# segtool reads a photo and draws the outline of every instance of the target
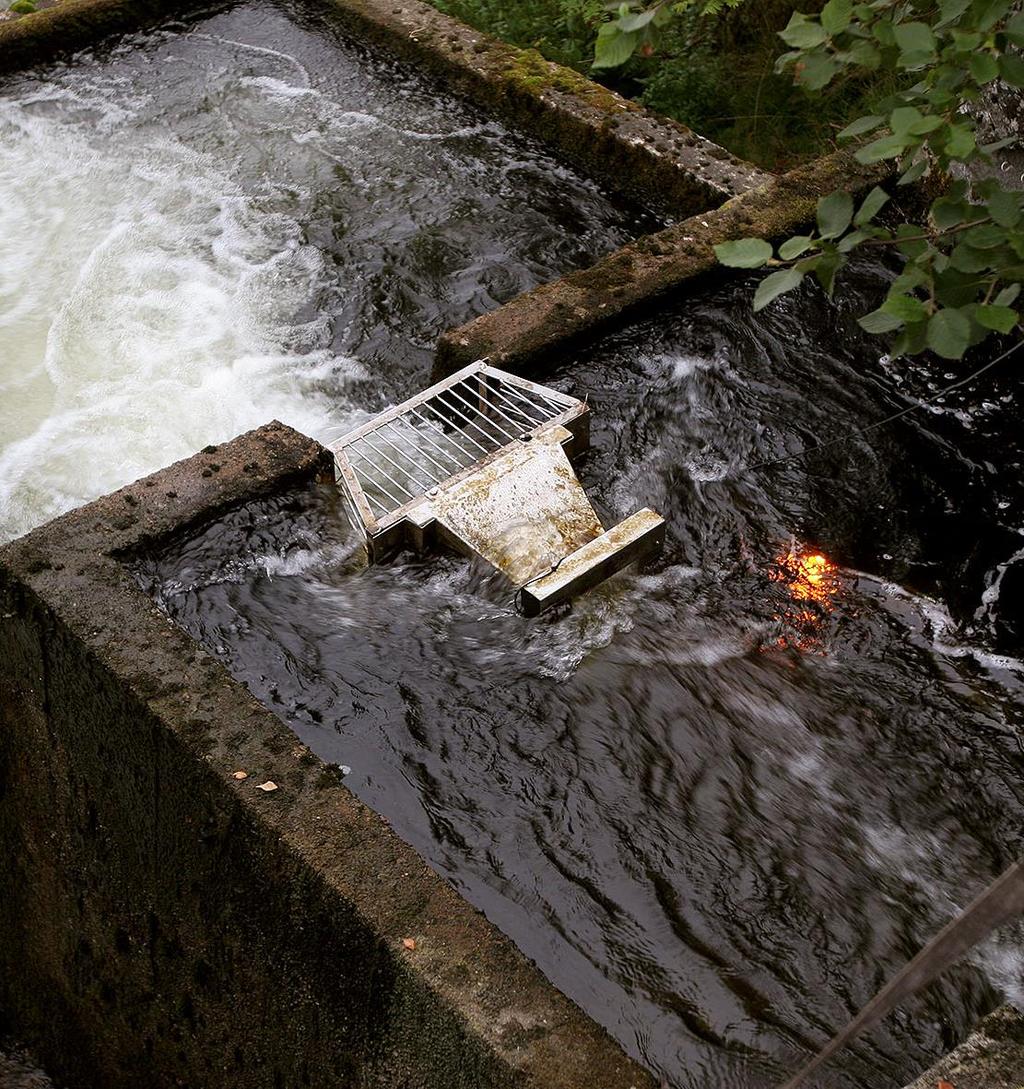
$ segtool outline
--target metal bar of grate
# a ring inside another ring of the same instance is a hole
[[[509,410],[514,411],[522,418],[530,422],[533,427],[554,417],[545,415],[539,407],[527,401],[530,408],[535,408],[542,413],[540,416],[531,416],[523,407],[507,394],[499,387],[491,387],[491,391],[499,398],[504,401]]]
[[[445,477],[437,478],[418,462],[415,458],[410,456],[402,447],[390,440],[382,428],[372,433],[374,437],[391,447],[396,453],[413,467],[413,473],[399,465],[388,455],[379,449],[375,442],[371,441],[371,435],[364,436],[364,441],[373,449],[378,452],[400,471],[405,472],[406,476],[420,488],[431,488]],[[417,471],[427,477],[427,484],[424,485],[417,480]],[[417,452],[414,446],[412,451]]]
[[[416,408],[410,410],[410,414],[423,421],[428,427],[438,431],[443,439],[456,449],[460,454],[464,454],[470,456],[470,460],[465,467],[473,463],[474,459],[469,452],[459,445],[445,433],[443,427],[439,427],[436,423],[423,416]]]
[[[410,430],[417,439],[422,441],[426,445],[416,447],[417,451],[433,463],[436,468],[443,474],[441,480],[445,479],[451,475],[452,468],[441,463],[429,450],[434,449],[441,457],[445,457],[454,466],[456,472],[460,471],[464,466],[446,453],[440,445],[432,440],[410,424],[407,418],[403,416],[389,422],[384,427],[403,425]]]
[[[480,363],[471,365],[423,393],[385,411],[335,444],[335,450],[348,456],[342,476],[370,530],[376,532],[374,519],[383,517],[386,525],[401,509],[505,447],[549,425],[566,423],[587,410],[582,402]]]
[[[445,392],[463,403],[472,411],[478,411],[474,405],[464,397],[459,394],[454,386]],[[517,441],[520,437],[520,433],[514,434],[510,433],[494,421],[488,421],[502,434],[511,442]]]

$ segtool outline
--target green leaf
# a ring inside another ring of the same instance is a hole
[[[815,51],[806,54],[796,65],[796,76],[799,83],[810,90],[819,90],[827,85],[839,70],[839,65],[831,56],[824,52]]]
[[[1000,57],[999,62],[1000,74],[1005,81],[1015,87],[1024,87],[1024,61],[1019,57],[1007,54]]]
[[[946,155],[952,159],[965,159],[971,156],[976,147],[974,133],[968,126],[960,124],[952,124],[950,128],[950,134],[946,141],[944,150]]]
[[[900,156],[906,149],[910,141],[893,133],[875,140],[856,151],[854,157],[860,162],[868,164]]]
[[[907,130],[908,134],[917,136],[926,135],[941,127],[944,122],[943,117],[935,114],[929,114],[923,116],[917,121],[911,124]]]
[[[898,178],[897,185],[903,186],[911,184],[917,181],[925,172],[928,166],[928,160],[922,156],[910,165],[910,167]]]
[[[969,345],[971,333],[970,323],[967,317],[958,309],[948,308],[940,310],[929,319],[927,330],[927,346],[938,355],[947,359],[960,359]]]
[[[837,191],[819,200],[817,206],[817,221],[822,239],[830,239],[841,235],[850,225],[853,215],[853,198],[848,192]]]
[[[962,237],[962,241],[976,249],[989,250],[1003,245],[1007,240],[1006,230],[995,224],[984,224],[967,230]]]
[[[975,5],[976,28],[983,32],[991,30],[1010,10],[1015,0],[979,0]]]
[[[991,266],[991,255],[982,250],[975,249],[961,242],[953,250],[950,255],[950,263],[953,268],[964,273],[978,273],[987,271]]]
[[[997,306],[1009,306],[1014,302],[1021,292],[1021,284],[1017,283],[1005,288],[997,294],[994,301]]]
[[[951,31],[955,49],[959,52],[971,52],[979,47],[984,40],[984,36],[980,33],[976,32],[967,32],[955,29]]]
[[[772,246],[762,239],[748,238],[722,243],[714,247],[715,254],[720,263],[729,267],[742,268],[758,268],[766,264],[772,257],[773,253]]]
[[[976,308],[974,315],[975,320],[985,328],[1001,333],[1008,333],[1018,324],[1019,316],[1016,311],[1007,306],[997,305],[981,305]]]
[[[903,325],[902,319],[878,309],[860,318],[857,323],[869,333],[878,334],[894,331]]]
[[[932,29],[928,24],[921,22],[898,23],[893,27],[896,45],[903,53],[934,53],[936,46],[936,42]]]
[[[926,307],[922,301],[910,295],[891,293],[879,310],[899,318],[903,322],[912,323],[924,320],[928,316]]]
[[[1024,46],[1024,14],[1019,14],[1013,16],[1007,23],[1002,31],[1011,43],[1019,47]]]
[[[988,53],[972,53],[969,62],[969,67],[972,77],[980,84],[986,84],[997,78],[999,74],[999,65],[995,57]]]
[[[987,201],[986,206],[989,215],[998,226],[1005,228],[1013,228],[1020,222],[1022,215],[1020,203],[1022,194],[1000,189],[994,192]]]
[[[922,321],[911,325],[907,325],[891,346],[890,351],[894,357],[917,354],[925,349],[927,330],[927,322]]]
[[[858,41],[853,43],[846,52],[839,57],[851,64],[856,64],[871,69],[876,69],[881,65],[882,56],[878,49],[870,43],[865,41]]]
[[[660,9],[656,7],[655,7],[635,13],[631,12],[620,17],[617,22],[621,31],[626,32],[631,32],[639,30],[651,23]]]
[[[871,221],[874,217],[889,200],[889,196],[880,187],[874,187],[867,195],[861,204],[854,217],[853,222],[855,226],[862,226]]]
[[[852,18],[853,8],[852,0],[828,0],[821,12],[821,23],[828,35],[834,36],[845,31],[850,24]]]
[[[599,29],[595,45],[595,56],[591,66],[596,69],[617,67],[623,64],[631,57],[641,37],[638,32],[627,33],[622,31],[616,22],[604,22]]]
[[[929,250],[929,244],[927,240],[920,237],[921,232],[918,227],[911,224],[903,223],[897,228],[896,235],[897,247],[905,256],[915,259],[924,255]]]
[[[838,242],[837,247],[838,252],[845,254],[853,250],[859,244],[872,236],[868,232],[857,230],[846,235]]]
[[[798,12],[794,12],[785,28],[778,33],[785,43],[795,49],[810,49],[822,44],[827,40],[828,34],[821,24]]]
[[[954,200],[947,196],[940,198],[933,203],[930,212],[930,217],[936,228],[943,231],[963,223],[969,211],[969,205],[964,200]]]
[[[760,310],[777,297],[782,294],[791,290],[799,285],[803,278],[803,273],[795,267],[770,274],[761,281],[754,296],[753,308],[755,312]]]
[[[893,110],[889,120],[890,127],[895,134],[901,135],[906,134],[914,123],[922,120],[922,114],[915,107],[900,107]]]
[[[858,118],[838,133],[838,139],[849,139],[856,136],[861,135],[876,128],[884,122],[885,118],[881,116],[873,115]]]
[[[837,251],[822,254],[821,258],[814,267],[814,274],[822,288],[830,297],[833,293],[837,271],[847,263],[847,259]]]
[[[792,260],[808,250],[813,244],[811,236],[795,236],[790,238],[780,245],[778,252],[780,258],[787,261]]]
[[[941,0],[939,7],[939,11],[940,17],[937,26],[942,26],[959,18],[971,6],[971,0]]]

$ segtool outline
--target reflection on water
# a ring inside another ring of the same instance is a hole
[[[992,652],[970,628],[987,582],[984,566],[1017,553],[1024,509],[991,485],[993,458],[1017,458],[1020,384],[990,389],[802,460],[749,470],[884,415],[924,384],[912,365],[895,374],[855,323],[885,273],[866,271],[833,309],[808,290],[752,318],[746,283],[683,303],[561,365],[550,381],[591,404],[593,447],[578,466],[581,480],[609,522],[649,503],[668,520],[666,551],[651,569],[624,573],[558,613],[527,622],[475,566],[455,557],[407,557],[366,570],[332,488],[247,506],[147,563],[140,576],[159,601],[322,756],[352,769],[345,781],[538,962],[551,978],[673,1086],[767,1089],[848,1019],[907,958],[1020,851],[1024,811],[1022,667]],[[844,1054],[826,1083],[835,1089],[883,1089],[906,1083],[1004,995],[1021,998],[1022,937],[1011,928]],[[932,599],[900,589],[895,579],[932,591]]]
[[[767,574],[770,579],[785,586],[790,598],[776,618],[787,630],[785,634],[779,636],[777,646],[783,648],[791,646],[800,651],[825,653],[826,644],[819,636],[843,586],[841,574],[837,566],[821,553],[799,548],[792,543],[788,550],[776,556]]]
[[[261,2],[127,41],[105,54],[10,81],[0,88],[0,541],[200,448],[276,418],[325,440],[349,428],[358,412],[409,396],[428,375],[431,349],[440,333],[555,275],[591,261],[650,224],[611,203],[593,186],[485,116],[380,58],[369,58],[308,15],[298,21]]]

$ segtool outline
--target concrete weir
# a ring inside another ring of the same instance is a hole
[[[166,618],[133,579],[132,558],[241,504],[334,472],[330,453],[312,440],[274,422],[135,483],[0,547],[0,1032],[14,1031],[60,1084],[108,1089],[217,1086],[412,1089],[654,1089],[654,1081],[438,875],[218,662]],[[424,68],[620,192],[684,220],[552,285],[541,287],[443,338],[437,357],[438,377],[482,356],[515,371],[714,267],[713,243],[748,234],[778,235],[812,218],[816,198],[839,184],[862,188],[880,177],[837,156],[775,179],[715,145],[572,72],[467,27],[417,0],[316,0],[364,39]],[[52,8],[0,25],[0,73],[10,73],[189,9],[182,0],[66,0]]]
[[[556,154],[599,179],[609,189],[671,216],[688,215],[717,205],[768,181],[771,176],[679,123],[660,116],[571,70],[542,58],[536,51],[520,49],[469,27],[421,0],[306,0],[326,12],[359,40],[370,42],[440,78],[445,84],[549,146]],[[0,75],[83,49],[105,35],[135,30],[194,8],[190,0],[61,0],[61,4],[0,25]]]
[[[50,523],[0,550],[0,839],[0,1012],[59,1083],[108,1089],[189,1085],[443,1087],[533,1086],[537,1089],[652,1089],[653,1081],[432,870],[218,663],[166,618],[134,582],[130,557],[237,504],[330,472],[329,454],[318,444],[276,422],[186,460]]]

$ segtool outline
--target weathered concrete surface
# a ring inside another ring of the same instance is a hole
[[[65,56],[96,43],[109,35],[137,30],[156,23],[169,16],[186,10],[192,6],[187,0],[63,0],[59,4],[0,24],[0,75],[4,75]]]
[[[1024,1016],[1012,1006],[1003,1006],[982,1020],[968,1039],[905,1089],[936,1089],[940,1081],[946,1081],[956,1089],[1021,1089],[1024,1085]]]
[[[654,113],[569,69],[543,59],[536,51],[518,49],[447,16],[421,0],[323,0],[358,35],[442,76],[447,84],[548,144],[561,156],[610,186],[650,207],[682,216],[721,204],[726,199],[764,183],[771,175],[737,158],[684,126]]]
[[[0,548],[0,1018],[59,1082],[98,1089],[241,1086],[407,1089],[652,1089],[652,1081],[482,917],[466,904],[208,654],[172,625],[137,586],[124,558],[233,505],[321,474],[329,468],[323,447],[279,424],[272,424],[125,488]]]
[[[47,1075],[37,1067],[31,1057],[20,1048],[9,1044],[0,1044],[0,1089],[54,1089],[54,1085]]]
[[[628,244],[590,267],[524,293],[504,305],[444,334],[439,341],[432,378],[436,382],[473,361],[486,358],[491,365],[517,373],[542,373],[545,359],[554,363],[566,349],[591,338],[625,316],[664,298],[720,267],[712,247],[724,241],[750,236],[777,239],[813,220],[818,197],[840,188],[856,193],[886,178],[886,167],[864,167],[845,154],[834,154],[798,168],[720,206]]]

